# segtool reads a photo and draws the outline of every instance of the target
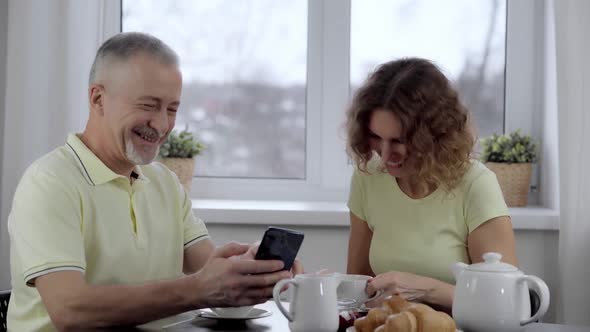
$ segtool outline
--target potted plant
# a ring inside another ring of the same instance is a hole
[[[204,148],[204,145],[194,138],[192,133],[191,133],[186,129],[178,133],[174,130],[170,133],[166,140],[161,146],[159,151],[160,161],[172,171],[176,173],[181,183],[188,192],[190,192],[194,170],[195,156],[201,153]]]
[[[532,139],[529,135],[521,135],[520,130],[504,135],[494,134],[487,138],[481,139],[482,151],[483,149],[481,158],[485,165],[496,174],[507,205],[513,207],[527,205],[528,195],[530,187],[530,179],[532,171],[532,163],[537,162],[536,146]]]

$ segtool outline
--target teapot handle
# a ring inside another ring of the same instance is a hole
[[[273,299],[279,309],[284,316],[291,322],[293,322],[294,318],[289,311],[286,310],[283,306],[280,299],[280,294],[282,289],[285,285],[290,284],[294,285],[296,287],[298,286],[297,281],[294,279],[284,279],[276,283],[273,289]],[[294,304],[290,303],[290,307]]]
[[[519,278],[517,282],[529,282],[530,287],[537,292],[540,298],[540,305],[538,311],[531,317],[527,319],[521,320],[520,325],[522,326],[538,320],[545,314],[548,309],[550,301],[550,293],[548,287],[544,281],[539,278],[535,276],[530,275],[526,275]]]

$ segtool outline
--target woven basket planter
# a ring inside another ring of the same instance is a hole
[[[195,160],[194,158],[163,158],[159,161],[166,166],[177,175],[181,183],[184,187],[189,194],[191,190],[192,179],[194,172]]]
[[[519,207],[526,206],[527,204],[530,187],[530,181],[532,170],[532,163],[497,163],[489,162],[484,164],[496,174],[500,186],[507,205],[511,207]]]

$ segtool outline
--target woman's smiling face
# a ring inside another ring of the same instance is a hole
[[[376,109],[371,115],[369,125],[369,140],[371,149],[379,154],[389,174],[397,178],[405,177],[408,173],[404,166],[408,156],[408,151],[402,135],[403,131],[402,124],[399,118],[391,111],[380,109]]]

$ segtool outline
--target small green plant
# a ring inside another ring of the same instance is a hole
[[[509,134],[502,135],[494,134],[487,138],[481,139],[482,150],[483,149],[481,158],[483,162],[512,163],[532,163],[537,161],[536,146],[532,139],[529,135],[521,135],[520,129]]]
[[[186,129],[178,133],[174,130],[170,133],[165,142],[161,146],[159,152],[160,157],[167,158],[191,158],[201,153],[204,148],[204,145],[194,138],[192,133],[191,133]]]

